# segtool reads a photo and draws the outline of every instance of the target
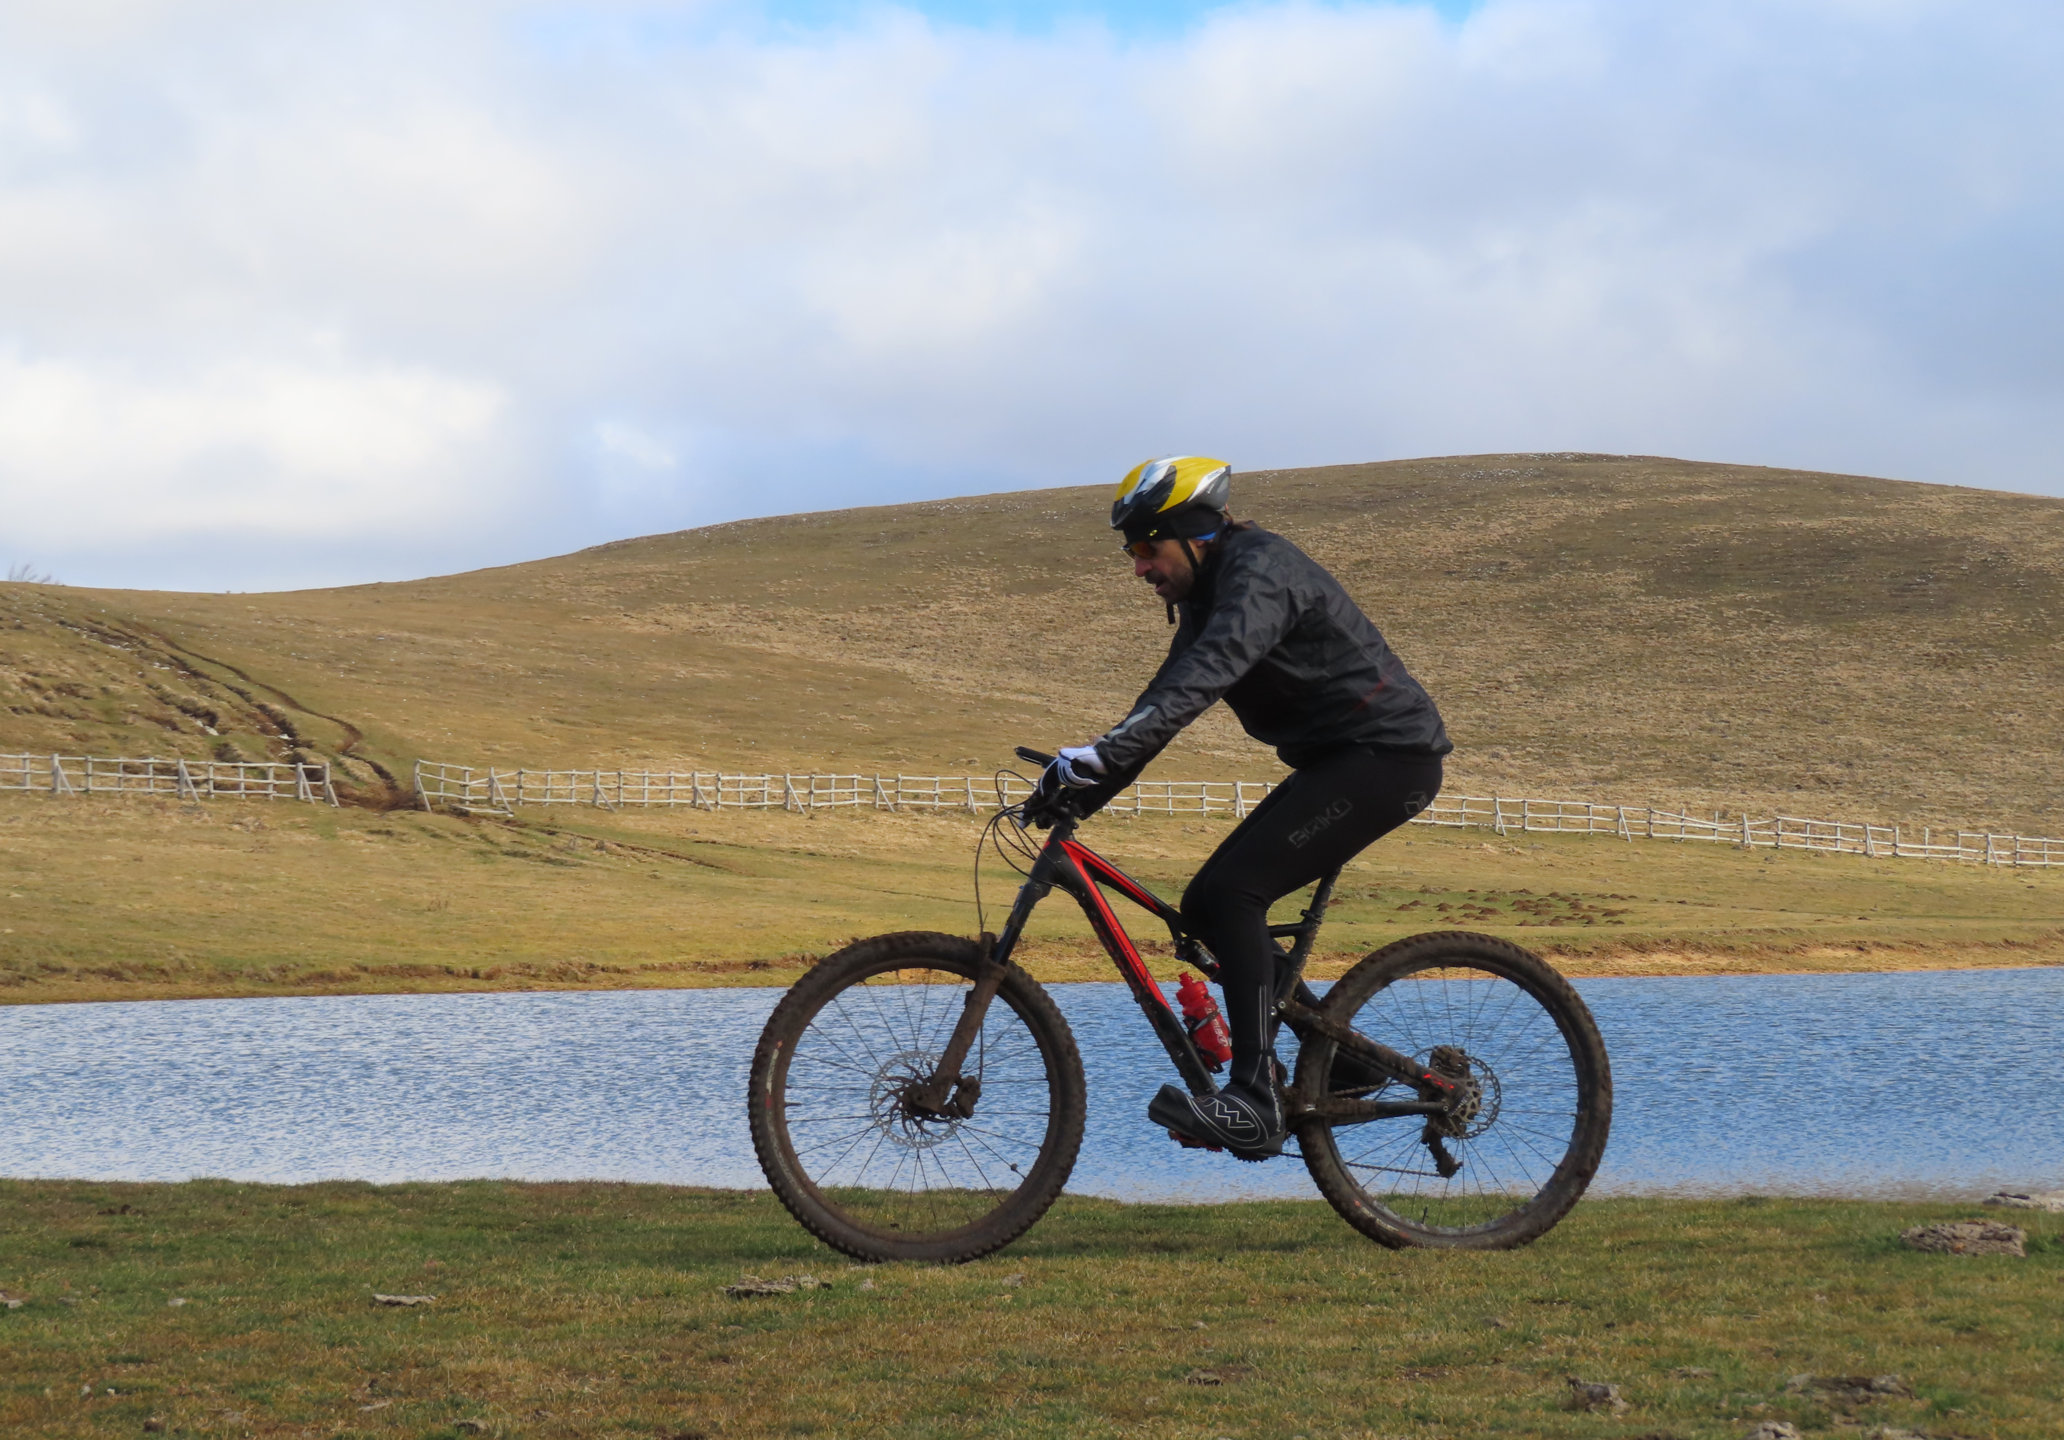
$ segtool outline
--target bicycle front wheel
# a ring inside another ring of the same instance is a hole
[[[811,1232],[842,1252],[866,1260],[966,1261],[1007,1245],[1038,1219],[1061,1192],[1078,1153],[1084,1126],[1085,1088],[1079,1052],[1063,1017],[1040,986],[1015,965],[1008,970],[960,1071],[966,1114],[941,1115],[908,1103],[911,1090],[932,1078],[981,968],[982,953],[974,942],[940,934],[907,932],[860,941],[827,958],[796,983],[772,1013],[756,1050],[751,1075],[750,1129],[762,1170],[787,1209]]]
[[[1399,941],[1365,958],[1328,992],[1323,1005],[1330,1017],[1468,1086],[1467,1108],[1436,1118],[1414,1116],[1337,1125],[1309,1121],[1298,1130],[1303,1157],[1322,1194],[1351,1225],[1384,1245],[1500,1249],[1526,1244],[1552,1228],[1578,1200],[1602,1161],[1611,1119],[1612,1085],[1606,1050],[1589,1010],[1567,981],[1531,952],[1494,937],[1454,932],[1426,934]],[[1326,1096],[1412,1100],[1411,1087],[1369,1073],[1333,1041],[1313,1033],[1300,1048],[1295,1090],[1310,1103]]]

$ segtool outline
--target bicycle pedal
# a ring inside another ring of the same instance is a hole
[[[1223,1147],[1204,1143],[1171,1129],[1166,1131],[1169,1137],[1178,1143],[1181,1147],[1189,1149],[1200,1149],[1215,1153],[1224,1153]]]

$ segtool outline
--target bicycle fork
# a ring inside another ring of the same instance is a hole
[[[1112,955],[1134,996],[1192,1094],[1205,1095],[1216,1091],[1208,1066],[1088,874],[1068,844],[1077,826],[1071,818],[1058,819],[1018,893],[1001,934],[981,936],[985,960],[932,1077],[907,1090],[904,1103],[913,1113],[926,1118],[967,1118],[980,1094],[980,1077],[963,1076],[963,1069],[1034,907],[1058,885],[1078,901],[1103,947]],[[1106,877],[1122,883],[1130,896],[1173,925],[1174,912],[1114,870]]]

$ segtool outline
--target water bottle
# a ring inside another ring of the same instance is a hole
[[[1204,982],[1186,971],[1179,975],[1177,996],[1187,1031],[1211,1071],[1220,1070],[1231,1057],[1230,1035],[1219,1008]]]

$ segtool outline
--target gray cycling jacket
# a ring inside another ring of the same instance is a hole
[[[1180,608],[1180,621],[1168,656],[1127,717],[1095,743],[1111,775],[1136,774],[1185,726],[1222,697],[1252,737],[1275,747],[1282,762],[1295,769],[1343,747],[1357,746],[1437,756],[1453,750],[1435,704],[1334,577],[1289,540],[1254,525],[1232,528],[1204,559],[1196,586]]]

